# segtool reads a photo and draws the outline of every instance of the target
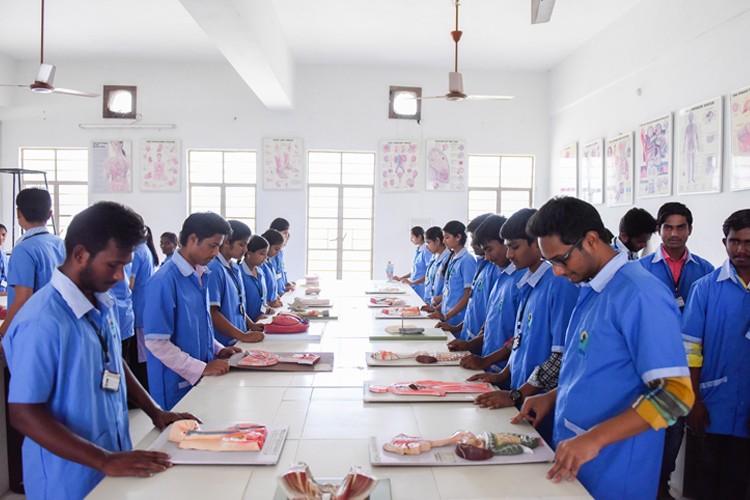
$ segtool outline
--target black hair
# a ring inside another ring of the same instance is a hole
[[[660,226],[665,222],[667,218],[673,215],[680,215],[685,217],[689,226],[692,226],[693,222],[693,217],[691,212],[686,205],[678,202],[667,202],[660,207],[657,214],[657,225]]]
[[[506,217],[498,215],[489,215],[476,229],[474,233],[475,242],[479,245],[484,245],[492,241],[496,241],[503,242],[500,236],[500,232],[507,219]]]
[[[470,221],[466,227],[466,231],[470,233],[474,233],[481,224],[492,214],[490,213],[486,213],[475,217]]]
[[[178,241],[177,236],[175,233],[171,232],[165,232],[161,234],[160,239],[162,238],[166,238],[167,239],[174,244],[177,245]]]
[[[156,268],[159,264],[159,261],[158,252],[157,252],[153,241],[153,237],[152,232],[149,226],[145,226],[146,228],[146,237],[145,241],[150,252],[152,256],[153,263]]]
[[[439,240],[442,244],[444,239],[442,229],[437,226],[432,226],[426,230],[425,235],[425,239],[429,239],[434,241]]]
[[[249,252],[255,252],[262,249],[270,247],[268,240],[263,237],[259,235],[253,235],[250,239],[248,243],[247,250]]]
[[[238,220],[228,220],[232,231],[231,235],[229,239],[229,243],[231,244],[237,241],[246,240],[252,236],[252,232],[250,228],[244,223]]]
[[[731,230],[736,232],[750,227],[750,209],[744,209],[733,213],[723,222],[723,232],[726,238]]]
[[[273,220],[268,228],[280,231],[278,232],[284,231],[288,231],[290,227],[290,223],[285,219],[280,217]]]
[[[231,227],[225,219],[216,213],[210,212],[200,212],[189,215],[184,222],[179,237],[181,245],[186,246],[190,235],[195,234],[199,242],[206,238],[219,234],[226,236],[231,236]]]
[[[419,238],[420,236],[423,240],[424,239],[425,235],[425,230],[420,226],[415,226],[410,229],[412,235]]]
[[[467,240],[466,229],[463,223],[456,220],[452,220],[447,223],[443,228],[443,232],[446,232],[456,237],[460,237],[461,244],[466,246]]]
[[[505,240],[524,239],[530,244],[535,240],[527,234],[526,229],[527,223],[537,211],[537,209],[525,208],[516,212],[508,218],[506,222],[502,227],[500,231],[500,236]]]
[[[530,237],[535,238],[557,235],[562,243],[571,245],[591,231],[596,232],[602,241],[609,243],[608,233],[597,210],[589,203],[574,197],[560,196],[549,200],[531,217],[526,226],[526,232]]]
[[[262,236],[264,238],[269,242],[269,246],[278,245],[284,245],[284,238],[282,234],[278,230],[274,229],[269,229],[263,233]]]
[[[49,192],[43,189],[37,188],[29,188],[21,190],[17,195],[15,201],[17,207],[23,216],[28,222],[35,223],[45,223],[49,218],[52,202],[51,197]]]
[[[139,244],[145,241],[146,235],[146,229],[142,217],[128,207],[111,201],[101,201],[79,212],[72,220],[67,229],[65,239],[66,257],[71,258],[76,245],[83,245],[92,258],[106,247],[112,239],[118,248],[131,251]]]
[[[6,230],[7,233],[7,228],[4,224],[0,223],[0,229],[2,229]]]
[[[647,211],[641,208],[631,208],[621,219],[619,225],[619,232],[628,236],[628,238],[633,238],[645,234],[653,234],[657,229],[657,223],[655,218]]]

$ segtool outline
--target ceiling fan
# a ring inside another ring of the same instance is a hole
[[[454,71],[449,73],[449,92],[443,95],[417,98],[422,100],[439,99],[445,99],[451,101],[476,100],[509,100],[514,98],[514,96],[500,95],[469,95],[464,93],[463,86],[462,76],[458,69],[458,43],[463,33],[458,28],[458,22],[459,0],[454,0],[456,25],[455,30],[451,32],[451,36],[454,42],[455,47],[454,58]]]
[[[0,86],[13,87],[29,87],[32,92],[45,94],[54,93],[86,97],[98,97],[100,94],[76,90],[54,87],[53,83],[55,72],[55,66],[44,62],[44,42],[45,0],[41,0],[41,41],[40,66],[35,81],[29,85],[25,84],[0,84]]]

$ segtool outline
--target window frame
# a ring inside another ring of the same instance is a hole
[[[527,192],[529,201],[528,206],[533,208],[534,198],[534,192],[536,168],[536,158],[534,155],[522,154],[467,154],[467,169],[471,169],[471,157],[482,157],[499,158],[500,166],[498,173],[498,187],[469,187],[467,181],[467,220],[473,219],[470,213],[470,200],[472,192],[492,192],[496,194],[496,204],[494,213],[508,217],[513,214],[504,214],[501,212],[503,191],[523,192]],[[529,158],[531,161],[531,182],[529,188],[509,187],[503,187],[502,180],[503,158]]]

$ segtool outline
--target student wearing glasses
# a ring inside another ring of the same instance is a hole
[[[664,436],[663,429],[688,412],[694,402],[685,353],[680,336],[679,313],[671,293],[652,275],[610,246],[601,218],[594,207],[576,198],[562,197],[549,200],[529,222],[527,230],[538,242],[542,253],[553,265],[555,274],[579,285],[581,292],[569,323],[557,389],[526,400],[514,422],[526,419],[537,425],[548,415],[554,414],[555,463],[546,476],[555,482],[577,478],[596,499],[656,498]]]

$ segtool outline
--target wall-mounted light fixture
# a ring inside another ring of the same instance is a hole
[[[137,99],[137,86],[109,85],[104,85],[103,89],[103,118],[135,119],[137,115],[136,105]]]
[[[422,89],[418,87],[390,86],[389,99],[389,118],[396,119],[410,119],[419,122],[421,119],[421,103]]]

